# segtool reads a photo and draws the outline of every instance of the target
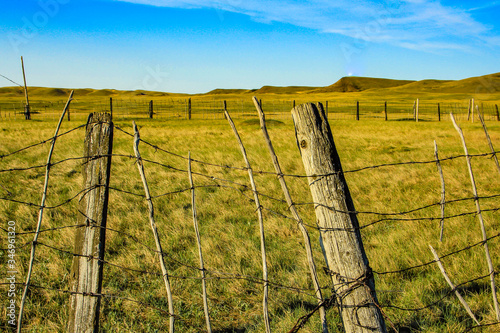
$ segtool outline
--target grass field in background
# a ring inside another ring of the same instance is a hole
[[[183,319],[176,323],[178,332],[199,332],[204,330],[201,290],[198,271],[189,267],[199,265],[192,222],[190,194],[187,171],[187,153],[195,160],[209,163],[192,162],[202,245],[209,278],[208,291],[212,326],[216,332],[262,332],[262,284],[235,277],[235,274],[262,278],[257,218],[251,192],[246,171],[226,167],[243,167],[244,163],[237,143],[225,119],[195,119],[191,121],[168,119],[150,119],[130,115],[116,118],[112,168],[108,228],[105,261],[134,270],[105,265],[103,293],[121,297],[104,299],[100,324],[106,332],[161,332],[168,328],[168,315],[153,308],[129,302],[126,297],[167,311],[166,295],[161,276],[136,271],[160,272],[147,216],[147,206],[142,195],[142,185],[133,157],[132,138],[122,131],[132,132],[131,120],[136,119],[142,139],[176,154],[170,154],[140,143],[142,157],[159,163],[144,163],[154,202],[157,220],[173,288],[175,312]],[[477,215],[469,214],[445,220],[444,241],[439,243],[439,219],[439,204],[410,213],[383,217],[374,213],[399,213],[438,203],[441,197],[441,184],[435,163],[418,163],[370,168],[356,172],[348,172],[372,166],[404,162],[434,161],[434,139],[442,159],[463,154],[461,142],[447,115],[443,115],[443,121],[415,121],[389,119],[331,120],[330,124],[360,221],[365,248],[373,271],[380,273],[402,270],[433,260],[429,243],[442,255],[482,241]],[[271,324],[274,332],[287,332],[302,315],[314,309],[315,303],[301,235],[294,221],[281,215],[290,216],[276,176],[257,172],[256,181],[263,205],[269,267]],[[436,265],[432,264],[398,273],[375,275],[379,300],[386,315],[400,332],[460,332],[475,325],[453,294],[448,296],[449,288]],[[68,294],[51,289],[67,290],[72,256],[75,227],[41,233],[32,283],[49,289],[32,288],[27,302],[24,325],[29,332],[63,332],[67,317]],[[12,201],[40,203],[45,171],[42,167],[24,171],[0,172],[0,198],[0,215],[1,227],[6,228],[7,221],[14,220],[21,231],[27,232],[35,230],[38,209]],[[276,113],[264,103],[269,96],[262,97],[270,134],[284,174],[304,175],[290,113]],[[0,154],[5,154],[52,137],[56,123],[54,118],[41,115],[30,121],[3,118],[0,122],[1,137]],[[321,283],[326,297],[331,295],[328,277],[322,273],[323,262],[307,179],[288,176],[287,181],[293,198],[305,223],[309,226]],[[72,198],[81,190],[81,160],[71,159],[52,167],[47,205],[55,206]],[[488,274],[483,248],[477,246],[442,260],[455,285]],[[256,117],[238,117],[236,123],[254,170],[274,171]],[[473,197],[464,157],[442,161],[448,201]],[[462,294],[482,324],[495,322],[488,279],[484,278],[461,286]],[[480,197],[500,194],[499,174],[490,156],[471,158]],[[23,168],[44,164],[51,145],[47,143],[1,159],[0,169]],[[59,207],[46,210],[42,229],[76,225],[79,201],[75,199]],[[82,127],[58,138],[53,162],[82,156],[84,132]],[[489,148],[480,122],[466,122],[462,114],[461,123],[471,154],[489,153]],[[499,231],[498,198],[480,199],[485,221],[489,237]],[[19,282],[24,282],[33,234],[18,234],[18,248]],[[474,200],[460,200],[446,205],[446,216],[475,212]],[[63,122],[62,133],[85,123],[87,113],[82,110]],[[492,120],[486,123],[495,149],[500,146],[500,123]],[[436,96],[429,94],[427,100],[446,102],[467,101],[466,95]],[[497,237],[489,243],[496,271],[500,270],[499,241]],[[336,308],[327,312],[332,332],[342,330]],[[318,332],[319,320],[316,314],[301,332]],[[325,94],[294,97],[298,102],[324,100]],[[373,100],[375,95],[354,93],[346,100]],[[242,97],[236,94],[225,96],[229,103]],[[5,286],[1,286],[2,300],[6,294]],[[279,286],[299,288],[300,292]],[[3,251],[1,258],[3,265],[6,257]],[[393,100],[407,98],[394,95]],[[278,96],[284,100],[293,96]]]

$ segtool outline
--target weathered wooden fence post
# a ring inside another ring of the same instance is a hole
[[[191,102],[191,98],[189,98],[188,101],[188,119],[191,120],[192,114]]]
[[[438,116],[438,121],[441,121],[441,116],[440,107],[440,103],[437,104]]]
[[[384,105],[384,109],[385,121],[389,120],[388,119],[387,108],[387,101],[385,101]]]
[[[149,105],[149,118],[152,119],[153,119],[153,100],[150,100]]]
[[[345,332],[386,332],[384,320],[378,305],[375,289],[373,274],[364,250],[355,209],[342,169],[339,157],[335,147],[332,134],[322,106],[309,103],[300,105],[292,110],[292,114],[295,126],[297,141],[301,154],[313,199],[321,237],[330,274],[332,279],[344,326]]]
[[[110,105],[110,115],[112,121],[113,118],[113,100],[111,96],[109,101]]]
[[[75,293],[70,296],[68,327],[67,332],[98,332],[104,257],[107,213],[113,134],[113,125],[110,114],[104,113],[95,113],[90,115],[87,122],[85,139],[84,143],[83,184],[85,191],[80,201],[78,224],[86,226],[77,229],[75,239],[75,254],[72,266],[70,290]]]
[[[357,109],[356,114],[356,120],[359,120],[360,115],[359,114],[360,112],[359,101],[357,101],[357,107],[356,111]]]
[[[416,101],[415,114],[415,119],[417,123],[419,120],[419,101],[418,97]]]

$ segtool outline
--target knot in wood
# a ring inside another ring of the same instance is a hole
[[[300,143],[300,147],[302,148],[306,148],[307,146],[307,141],[305,140],[301,140]]]

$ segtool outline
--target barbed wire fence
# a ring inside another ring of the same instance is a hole
[[[228,106],[234,119],[248,119],[256,117],[253,104],[249,99],[232,99],[227,101],[222,97],[156,97],[150,100],[143,96],[136,96],[128,98],[97,97],[93,100],[75,98],[72,104],[70,113],[86,117],[88,112],[111,112],[115,120],[125,120],[142,118],[211,120],[218,119],[224,119],[224,105]],[[327,99],[323,102],[329,118],[333,120],[374,119],[393,121],[406,121],[410,120],[429,121],[440,121],[442,117],[452,112],[458,121],[474,119],[477,107],[487,121],[495,120],[500,121],[498,105],[493,102],[473,102],[474,107],[470,106],[472,100],[460,102],[447,102],[419,101],[417,110],[416,100],[400,101],[343,101]],[[35,100],[30,101],[30,107],[33,111],[34,115],[40,119],[58,119],[60,110],[64,107],[65,100],[54,100],[49,101]],[[295,100],[290,99],[268,98],[260,102],[269,110],[269,116],[276,118],[288,118],[289,110],[296,104]],[[0,119],[6,120],[13,119],[24,119],[24,103],[0,101]]]
[[[107,316],[127,315],[118,309],[128,302],[127,309],[138,307],[148,309],[158,321],[140,326],[160,330],[166,330],[168,318],[173,318],[179,331],[203,331],[204,321],[202,306],[190,311],[184,288],[189,287],[188,295],[200,293],[199,284],[203,281],[212,281],[208,288],[210,304],[208,311],[216,311],[223,316],[232,316],[231,309],[216,300],[225,289],[222,285],[224,281],[241,281],[248,295],[260,295],[265,288],[295,295],[305,302],[316,303],[317,296],[306,274],[292,283],[276,277],[264,277],[246,272],[260,271],[259,267],[238,271],[226,271],[219,265],[207,263],[201,267],[193,263],[193,257],[182,253],[179,247],[192,246],[193,235],[185,234],[181,244],[170,244],[172,228],[163,228],[162,241],[167,249],[160,251],[152,245],[145,230],[124,228],[124,222],[98,227],[110,234],[113,244],[107,248],[112,252],[136,251],[138,260],[127,262],[122,257],[110,255],[112,259],[100,258],[94,254],[84,255],[71,249],[72,240],[64,239],[75,231],[89,225],[60,220],[58,226],[55,222],[61,209],[78,211],[78,201],[101,184],[77,190],[74,186],[59,196],[67,198],[58,202],[56,193],[49,204],[36,202],[37,192],[34,188],[25,188],[22,194],[3,183],[0,199],[10,211],[7,215],[15,217],[16,210],[38,210],[45,219],[37,231],[31,223],[2,226],[2,257],[9,276],[16,277],[1,283],[5,296],[13,289],[16,296],[21,288],[27,296],[25,315],[14,312],[19,316],[11,323],[10,310],[6,306],[3,329],[28,329],[33,325],[40,325],[37,308],[49,300],[67,308],[69,294],[101,298],[103,303],[100,317],[103,321]],[[108,156],[97,156],[93,159],[112,158],[129,167],[128,174],[109,186],[110,195],[132,204],[145,207],[147,201],[154,203],[160,213],[165,213],[161,206],[166,201],[198,190],[210,194],[216,191],[227,191],[234,201],[255,203],[256,196],[266,200],[256,208],[248,208],[256,213],[261,211],[280,220],[297,222],[288,212],[289,203],[275,194],[251,188],[247,182],[240,182],[242,171],[274,178],[281,176],[289,180],[306,179],[304,174],[279,174],[246,166],[233,166],[203,161],[180,155],[161,145],[139,139],[150,151],[143,155],[157,158],[139,157],[151,177],[157,193],[148,197],[135,182],[127,184],[126,179],[133,176],[138,157],[131,154],[113,152]],[[383,224],[390,228],[393,223],[444,222],[470,216],[478,216],[481,212],[493,214],[497,220],[500,207],[495,199],[499,197],[500,192],[482,196],[475,195],[443,200],[398,212],[357,211],[344,213],[366,217],[366,221],[359,227],[361,232],[370,227]],[[87,125],[83,124],[44,140],[0,155],[3,166],[10,163],[14,166],[0,168],[0,174],[21,182],[25,172],[27,180],[35,178],[45,170],[49,173],[58,173],[57,169],[69,164],[74,168],[81,163],[88,163],[89,156],[72,156],[46,162],[21,163],[25,153],[37,147],[65,139],[80,132]],[[397,323],[388,313],[401,312],[424,313],[442,305],[443,300],[453,300],[455,292],[475,287],[498,273],[498,258],[494,256],[495,268],[486,274],[479,272],[437,297],[427,297],[427,302],[410,307],[397,303],[398,299],[392,295],[381,300],[380,306],[389,327],[396,331],[404,324]],[[76,257],[83,257],[90,261],[98,261],[104,268],[104,276],[123,278],[104,286],[103,291],[96,293],[77,292],[68,288],[71,262]],[[327,295],[321,303],[310,307],[307,313],[295,319],[296,324],[289,328],[289,332],[299,332],[322,307],[331,314],[342,301],[342,295],[336,295],[328,277],[332,272],[325,270],[320,287]],[[367,166],[343,172],[353,174],[369,170],[420,165],[443,165],[456,159],[491,159],[499,152],[493,150],[485,153],[457,155],[420,161],[407,161]],[[155,267],[154,257],[160,255],[170,270],[168,275],[173,287],[175,314],[164,296],[159,295],[161,288],[149,278],[166,276]],[[414,275],[437,264],[438,260],[432,260],[395,270],[379,271],[374,267],[373,274],[379,280]],[[498,245],[500,233],[487,236],[480,241],[440,254],[439,259],[453,260],[457,255],[471,252],[488,244]],[[488,202],[485,208],[434,215],[428,211],[434,208],[448,207],[461,203]],[[500,326],[499,317],[495,320],[482,318],[479,323],[470,321],[466,325],[466,332]],[[27,257],[37,245],[38,252],[34,258],[33,279],[20,283],[22,274],[28,270]],[[54,268],[48,257],[56,257],[63,267],[58,269],[66,272],[59,280],[49,276]],[[118,140],[129,140],[131,148],[134,134],[123,128],[115,127]],[[194,185],[188,183],[188,161],[199,166],[199,172],[192,172],[198,179]],[[138,219],[137,224],[142,224],[147,210],[139,208],[128,220]],[[156,174],[159,170],[172,175],[173,182],[160,182]],[[294,201],[295,206],[313,209],[319,203]],[[143,291],[145,280],[157,289],[152,295]],[[304,223],[309,232],[318,232],[322,229],[316,225]],[[185,211],[195,209],[195,204],[187,201],[182,205]],[[59,318],[60,322],[48,324],[60,331],[65,318]],[[214,326],[223,331],[214,315],[212,321]],[[256,315],[260,325],[267,315]],[[200,242],[212,242],[205,233]],[[319,246],[315,246],[316,257],[321,257]],[[173,223],[180,223],[171,216]],[[329,175],[315,175],[322,178]]]

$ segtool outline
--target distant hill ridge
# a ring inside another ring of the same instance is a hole
[[[396,80],[392,79],[349,76],[342,78],[333,84],[325,87],[295,86],[282,87],[270,86],[264,86],[258,89],[215,89],[206,93],[193,95],[229,95],[272,94],[291,94],[342,93],[385,90],[393,92],[423,92],[446,93],[493,93],[500,92],[500,73],[486,75],[459,80],[436,80],[430,79],[417,81],[413,80]],[[87,88],[88,89],[75,89],[75,96],[88,96],[105,97],[120,96],[125,97],[144,96],[157,97],[162,96],[185,95],[189,94],[175,94],[164,92],[139,90],[131,91],[124,91],[112,89],[103,89],[99,90]],[[51,97],[68,96],[72,89],[62,88],[29,87],[29,96],[40,97]],[[24,93],[22,87],[2,87],[0,91],[0,97],[22,97]]]

